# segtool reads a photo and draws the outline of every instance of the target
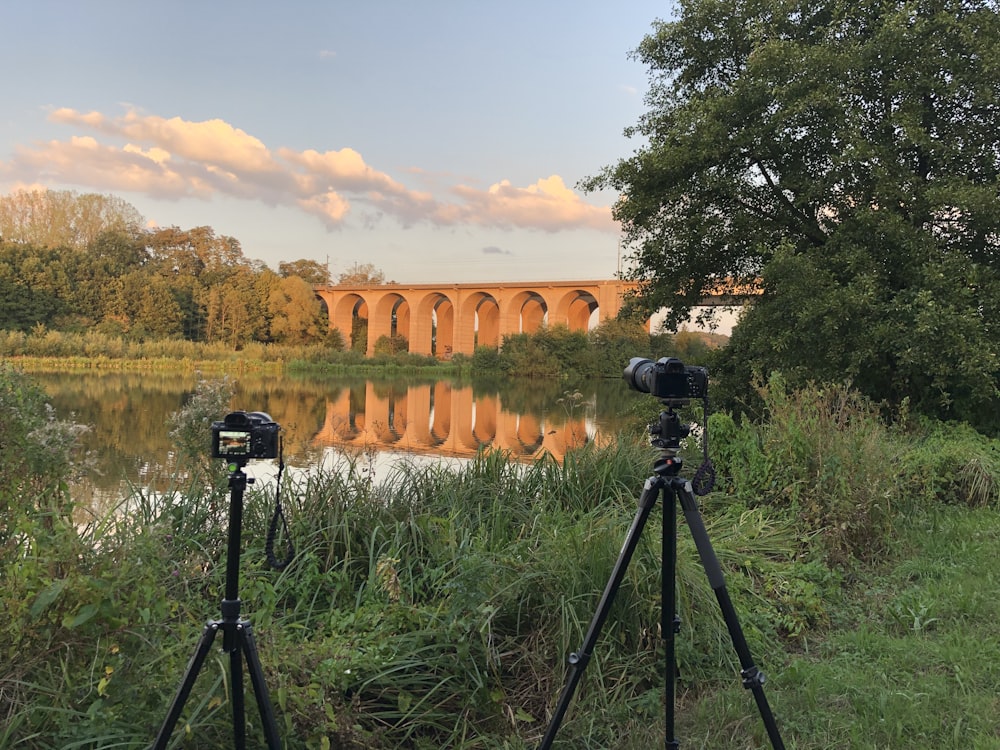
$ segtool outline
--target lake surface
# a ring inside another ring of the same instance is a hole
[[[607,438],[624,426],[622,416],[634,400],[646,397],[629,391],[620,379],[593,381],[571,389],[559,380],[508,380],[500,384],[421,379],[371,379],[344,377],[255,376],[239,376],[230,410],[263,411],[282,427],[285,463],[290,467],[312,467],[326,462],[332,452],[366,451],[383,462],[417,456],[462,459],[472,457],[481,448],[499,448],[524,461],[546,452],[561,460],[567,450]],[[157,479],[185,468],[176,465],[167,418],[183,406],[198,384],[197,374],[115,373],[31,374],[49,396],[58,416],[91,426],[83,441],[94,463],[85,484],[101,496],[121,496],[126,482],[151,487]],[[205,452],[210,454],[211,428],[206,425]]]

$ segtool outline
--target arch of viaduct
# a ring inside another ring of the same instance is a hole
[[[480,448],[488,447],[505,451],[518,458],[530,458],[546,452],[561,460],[570,449],[580,447],[594,438],[584,417],[572,416],[556,422],[540,416],[511,412],[496,395],[475,395],[471,386],[457,387],[443,381],[432,384],[420,384],[386,392],[369,382],[356,388],[346,389],[328,401],[324,422],[313,438],[314,445],[381,449],[471,458]]]
[[[599,323],[615,317],[619,313],[625,293],[636,287],[635,282],[611,280],[519,283],[466,283],[446,285],[426,284],[344,285],[315,287],[316,294],[327,306],[331,328],[338,328],[346,337],[350,336],[355,318],[368,319],[368,354],[373,355],[375,343],[383,336],[404,336],[409,341],[409,352],[447,357],[453,353],[472,354],[477,346],[498,346],[504,336],[520,333],[534,333],[542,324],[567,326],[571,330],[587,330],[593,313],[597,311]]]

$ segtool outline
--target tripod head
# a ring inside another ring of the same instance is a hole
[[[681,423],[679,417],[673,408],[674,404],[664,402],[668,408],[660,412],[658,421],[653,423],[649,426],[650,440],[652,445],[662,450],[676,452],[680,447],[680,441],[690,435],[690,425]]]
[[[244,456],[239,458],[233,458],[228,462],[227,467],[229,471],[228,484],[231,490],[241,492],[245,490],[248,484],[253,484],[255,480],[247,476],[243,469],[247,464],[249,459]]]
[[[666,407],[659,415],[658,421],[649,425],[650,441],[652,445],[660,450],[660,455],[654,464],[654,472],[659,476],[677,476],[683,466],[683,458],[678,455],[681,441],[690,435],[691,425],[681,422],[678,414],[674,411],[674,407],[686,405],[688,400],[662,399],[661,403]],[[715,472],[708,454],[707,435],[707,404],[706,417],[703,427],[703,461],[692,479],[695,494],[703,495],[711,491],[715,481]]]
[[[658,421],[649,425],[650,442],[652,446],[660,449],[661,454],[654,464],[654,473],[660,476],[676,476],[683,466],[683,458],[678,453],[680,442],[690,434],[690,425],[681,423],[678,415],[674,410],[674,400],[664,400],[666,409],[660,412]]]

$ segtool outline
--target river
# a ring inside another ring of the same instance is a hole
[[[630,393],[621,380],[590,381],[572,389],[561,381],[508,379],[501,383],[405,378],[300,377],[239,376],[230,410],[263,411],[281,426],[285,461],[289,466],[308,467],[323,464],[331,453],[364,451],[383,466],[403,457],[409,460],[468,459],[481,448],[499,448],[524,461],[546,452],[561,460],[567,450],[609,437],[624,425],[622,417],[638,394]],[[128,485],[155,486],[165,475],[179,470],[169,433],[168,417],[184,405],[197,386],[199,376],[173,373],[84,373],[32,374],[49,396],[58,417],[90,426],[83,438],[91,465],[80,486],[105,498],[124,495]],[[210,453],[211,427],[206,424],[205,451]]]

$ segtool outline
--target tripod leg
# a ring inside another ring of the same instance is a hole
[[[234,743],[235,750],[246,750],[245,708],[241,649],[240,642],[240,636],[236,634],[234,647],[229,651],[231,683],[231,691]]]
[[[281,750],[281,744],[278,734],[277,725],[264,677],[250,623],[243,623],[241,634],[241,640],[245,654],[248,669],[269,750]]]
[[[583,644],[579,651],[572,653],[569,658],[569,674],[558,704],[539,749],[544,750],[550,748],[584,671],[588,665],[595,644],[611,608],[615,596],[639,541],[643,529],[662,485],[662,480],[655,476],[647,479],[638,502],[638,511],[627,534],[625,542],[602,596],[594,617],[591,622]]]
[[[674,477],[671,486],[679,496],[683,511],[707,576],[716,596],[742,669],[743,685],[752,692],[774,750],[784,750],[783,742],[763,689],[765,678],[754,663],[726,587],[721,567],[714,552],[689,481]]]
[[[664,641],[665,651],[665,748],[675,750],[680,746],[675,737],[675,684],[677,675],[676,656],[676,636],[680,628],[680,620],[677,614],[676,597],[677,504],[674,492],[665,492],[663,502],[663,522],[661,548],[662,559],[661,588],[661,637]]]
[[[166,718],[150,750],[165,750],[169,739],[193,686],[203,662],[210,650],[220,624],[214,621],[207,624],[197,647],[190,660],[179,688],[170,707]]]

